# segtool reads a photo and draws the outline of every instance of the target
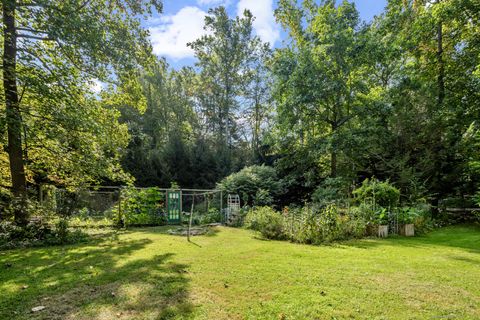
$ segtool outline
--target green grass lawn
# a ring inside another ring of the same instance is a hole
[[[95,243],[61,247],[38,248],[0,252],[0,319],[262,319],[480,319],[480,227],[457,226],[438,230],[424,237],[410,238],[371,239],[347,242],[326,246],[309,246],[277,241],[267,241],[256,238],[254,233],[246,230],[219,227],[213,235],[193,237],[194,243],[188,243],[185,238],[164,234],[165,228],[138,229],[113,235],[107,235]],[[32,314],[31,308],[40,305],[46,306],[44,310]]]

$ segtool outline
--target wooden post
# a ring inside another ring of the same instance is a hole
[[[118,221],[123,225],[121,226],[125,227],[124,222],[123,220],[122,222],[122,210],[121,201],[122,203],[121,194],[121,187],[119,190],[118,198],[119,202],[118,207],[118,219],[119,219]]]
[[[209,212],[209,194],[205,193],[206,209],[206,214],[210,213]]]

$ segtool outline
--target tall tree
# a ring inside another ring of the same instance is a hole
[[[249,68],[252,57],[257,53],[262,45],[258,37],[254,36],[252,32],[252,22],[254,18],[248,10],[244,11],[243,16],[230,19],[224,6],[209,10],[209,14],[205,19],[205,27],[210,33],[189,44],[198,59],[197,65],[200,69],[198,89],[199,87],[198,101],[202,112],[205,117],[208,132],[214,135],[218,146],[217,156],[220,160],[220,165],[223,170],[223,175],[229,173],[232,168],[232,151],[237,143],[242,143],[241,131],[239,119],[247,107],[243,103],[245,99],[245,89],[254,78],[251,75]]]
[[[150,47],[147,37],[148,33],[141,28],[138,16],[152,13],[152,8],[161,11],[161,3],[156,0],[141,1],[71,0],[66,1],[36,0],[28,1],[6,0],[1,3],[3,18],[3,88],[8,136],[8,151],[12,188],[15,197],[25,198],[26,189],[25,153],[22,144],[22,136],[26,114],[21,110],[27,101],[23,97],[30,96],[40,106],[39,110],[50,112],[37,115],[38,122],[59,113],[72,107],[71,103],[83,104],[78,84],[86,84],[95,79],[106,81],[113,72],[116,78],[150,59]],[[26,224],[27,216],[26,208],[19,208],[15,214],[15,221],[20,224]],[[56,101],[55,105],[46,107],[44,98],[48,98],[49,103]]]
[[[295,1],[283,0],[276,12],[276,17],[288,32],[292,41],[289,47],[277,50],[271,67],[275,76],[275,95],[278,108],[278,123],[280,131],[293,129],[295,135],[281,134],[287,139],[294,140],[289,143],[292,148],[315,150],[319,152],[328,150],[330,154],[329,165],[330,176],[335,177],[338,172],[338,158],[341,151],[340,143],[342,132],[354,118],[360,106],[359,96],[367,90],[364,79],[363,42],[358,14],[353,3],[345,1],[337,7],[334,1],[323,1],[318,6],[312,1],[305,2],[303,7],[298,8]],[[326,159],[317,153],[317,161]]]

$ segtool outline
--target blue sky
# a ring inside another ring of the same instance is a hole
[[[244,9],[248,8],[256,18],[253,26],[256,33],[262,40],[267,41],[274,47],[280,46],[285,36],[279,25],[274,22],[273,11],[276,6],[277,0],[165,0],[163,14],[153,17],[143,23],[150,30],[154,53],[167,58],[168,61],[175,69],[185,65],[190,65],[194,63],[193,53],[185,44],[194,40],[204,34],[203,25],[204,18],[209,8],[224,5],[231,16],[239,15]],[[388,0],[354,0],[363,20],[369,21],[376,15],[382,12]]]

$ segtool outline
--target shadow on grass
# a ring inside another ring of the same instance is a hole
[[[128,260],[135,252],[142,249],[152,241],[148,239],[111,242],[92,247],[91,244],[76,246],[44,248],[14,251],[0,256],[0,281],[9,291],[1,293],[0,306],[0,319],[116,319],[145,318],[166,319],[174,317],[187,317],[193,310],[193,306],[188,299],[188,280],[185,276],[188,266],[172,262],[173,253],[158,254],[149,259],[136,259]],[[44,310],[32,314],[31,308],[39,305],[46,306]]]
[[[187,225],[171,225],[167,226],[151,227],[135,228],[131,228],[124,232],[139,232],[149,234],[163,234],[173,236],[182,237],[186,238],[186,234],[188,227]],[[220,231],[218,227],[214,226],[192,226],[192,237],[202,236],[209,237],[213,237],[217,235]],[[199,229],[205,229],[205,233],[197,234],[193,233]],[[180,234],[182,232],[185,234]]]
[[[472,253],[480,253],[480,227],[476,225],[458,225],[441,228],[433,231],[425,235],[413,237],[406,237],[396,236],[383,239],[375,238],[360,240],[355,240],[345,241],[340,243],[341,246],[361,248],[362,249],[367,249],[382,246],[394,246],[415,247],[419,248],[423,247],[440,246],[459,248]]]

